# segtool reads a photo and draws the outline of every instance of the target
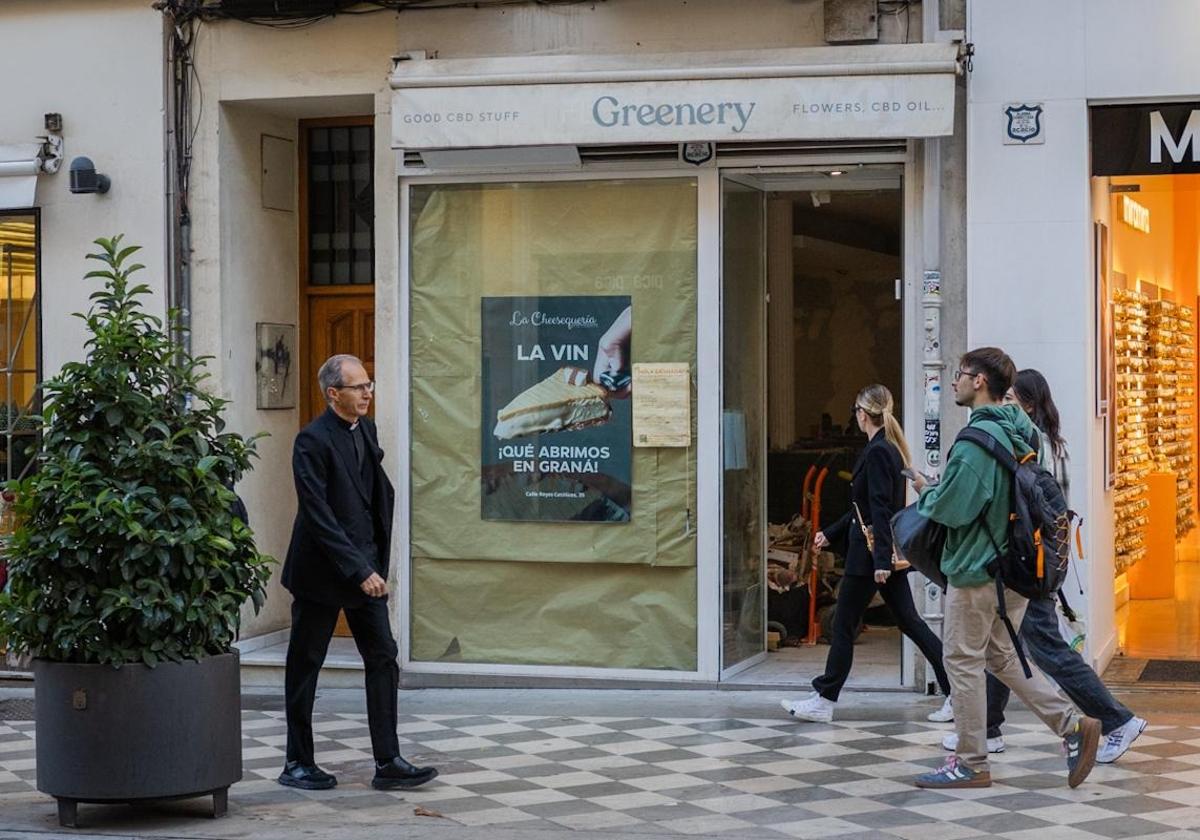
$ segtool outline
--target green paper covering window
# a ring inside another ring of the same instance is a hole
[[[690,363],[694,378],[696,343],[697,204],[694,178],[412,186],[410,194],[410,272],[412,649],[415,660],[694,670],[696,639],[695,521],[695,449],[633,448],[624,425],[630,403],[620,400],[620,364],[604,380],[613,392],[586,384],[606,402],[565,420],[577,435],[515,428],[503,409],[537,402],[539,381],[556,394],[559,383],[595,382],[597,342],[607,326],[632,313],[631,361]],[[585,474],[495,476],[500,443],[509,457],[534,453],[524,464],[543,469],[539,455],[568,452],[571,465]],[[548,312],[559,327],[531,333],[508,327],[505,311]]]

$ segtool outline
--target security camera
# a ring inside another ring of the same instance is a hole
[[[107,176],[97,173],[93,161],[86,157],[76,157],[71,162],[69,169],[69,188],[71,193],[79,194],[106,193],[110,187],[110,180]]]

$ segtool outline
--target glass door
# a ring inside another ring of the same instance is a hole
[[[722,600],[722,677],[728,677],[765,655],[765,583],[766,515],[764,482],[766,382],[765,192],[726,176],[722,181],[722,305],[723,333],[722,412],[723,505]]]

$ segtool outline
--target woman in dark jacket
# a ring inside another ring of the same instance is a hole
[[[848,544],[845,559],[845,572],[838,589],[833,625],[834,629],[824,673],[813,680],[814,694],[801,701],[781,700],[782,707],[795,718],[818,722],[832,721],[833,708],[852,667],[854,634],[875,592],[880,592],[894,615],[899,629],[917,645],[933,668],[942,691],[948,696],[950,687],[942,662],[942,643],[917,614],[905,569],[893,569],[891,517],[905,505],[905,478],[901,471],[909,467],[912,459],[900,425],[894,416],[894,400],[886,386],[875,384],[862,390],[855,401],[856,422],[869,439],[854,468],[851,484],[851,510],[829,528],[815,535],[814,544],[818,550],[831,544]]]

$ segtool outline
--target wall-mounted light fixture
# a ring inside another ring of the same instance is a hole
[[[80,156],[73,159],[69,168],[70,192],[78,194],[107,193],[111,184],[110,179],[106,176],[97,172],[93,161],[89,158]]]

